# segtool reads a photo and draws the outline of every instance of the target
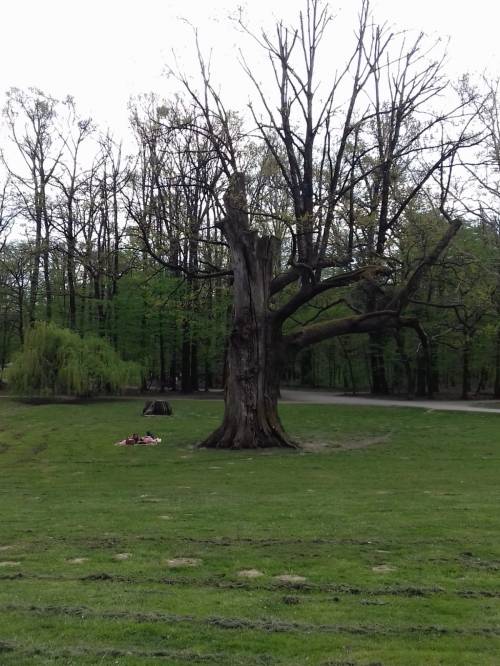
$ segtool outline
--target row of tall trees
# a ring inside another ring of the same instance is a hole
[[[227,296],[220,280],[208,284],[192,281],[191,274],[200,261],[220,261],[212,252],[199,258],[196,232],[212,205],[192,186],[191,161],[202,155],[201,150],[171,143],[168,134],[148,118],[154,99],[139,100],[130,117],[137,141],[137,153],[125,156],[121,145],[108,134],[102,135],[89,119],[79,119],[72,98],[59,103],[38,90],[11,90],[8,96],[5,112],[10,141],[2,153],[6,177],[2,200],[2,248],[0,266],[3,316],[2,321],[1,363],[4,368],[14,349],[23,344],[27,328],[37,320],[53,321],[83,334],[91,332],[107,337],[124,357],[138,360],[143,366],[145,387],[153,380],[162,388],[198,389],[201,363],[206,386],[213,382],[223,345],[220,340],[226,325]],[[211,304],[208,324],[198,307],[202,297]],[[198,180],[201,184],[204,166],[200,159]],[[175,106],[161,113],[176,113]]]
[[[108,338],[124,358],[141,363],[144,383],[189,391],[225,384],[226,408],[223,424],[207,439],[206,446],[239,447],[291,445],[276,415],[280,382],[320,383],[359,390],[369,386],[374,393],[400,392],[432,395],[453,385],[464,397],[491,387],[500,395],[498,176],[500,172],[500,136],[497,88],[490,82],[475,88],[467,79],[452,87],[444,75],[443,60],[422,35],[395,34],[374,23],[367,0],[362,1],[352,51],[345,62],[326,69],[321,63],[332,59],[331,16],[320,0],[307,0],[296,27],[278,23],[273,32],[254,34],[240,25],[266,55],[272,84],[245,59],[242,64],[253,92],[247,112],[238,113],[227,107],[209,66],[198,47],[198,80],[178,73],[179,95],[167,100],[151,95],[133,101],[129,110],[135,145],[124,148],[110,133],[102,134],[89,119],[81,118],[71,97],[60,102],[37,90],[8,92],[4,117],[9,140],[2,153],[5,177],[0,204],[0,360],[3,368],[33,322],[42,319]]]

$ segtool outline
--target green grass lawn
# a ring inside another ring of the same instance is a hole
[[[296,439],[309,442],[310,452],[228,452],[195,450],[191,447],[219,422],[223,405],[214,401],[174,401],[174,417],[141,418],[142,400],[122,400],[84,404],[31,406],[0,399],[0,665],[45,664],[111,664],[322,665],[500,665],[500,417],[496,415],[426,411],[414,409],[295,405],[282,406],[283,422]],[[112,443],[133,431],[155,430],[164,440],[158,448],[117,448]],[[250,579],[239,573],[253,569],[264,574]],[[190,566],[168,562],[186,557]],[[279,580],[282,575],[303,577],[292,581]]]

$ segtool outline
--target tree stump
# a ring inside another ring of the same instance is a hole
[[[173,414],[173,410],[169,402],[162,400],[154,400],[152,401],[148,401],[146,402],[142,412],[143,416],[148,416],[152,415],[159,416],[169,416]]]

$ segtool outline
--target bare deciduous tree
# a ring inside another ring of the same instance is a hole
[[[260,99],[261,114],[251,105],[256,130],[278,167],[292,204],[292,215],[286,220],[290,251],[287,268],[277,266],[281,240],[251,225],[259,211],[249,210],[249,177],[241,168],[243,133],[234,133],[230,114],[212,83],[208,67],[200,54],[202,85],[200,93],[186,77],[182,79],[195,109],[203,118],[202,130],[211,142],[227,181],[223,215],[218,224],[229,247],[233,277],[233,315],[229,340],[224,420],[221,426],[204,441],[203,446],[229,448],[293,446],[278,420],[277,405],[280,379],[285,364],[301,350],[330,337],[411,327],[422,334],[417,321],[403,317],[404,309],[426,271],[438,259],[461,225],[447,210],[446,203],[454,158],[459,150],[479,140],[469,128],[471,119],[463,112],[463,104],[448,112],[432,113],[431,104],[445,87],[439,62],[427,62],[420,37],[412,45],[372,24],[367,0],[362,3],[354,51],[340,75],[336,77],[320,98],[317,85],[317,58],[331,19],[319,0],[308,0],[296,29],[278,23],[274,38],[263,32],[257,39],[267,53],[275,79],[276,103],[266,93],[247,62],[244,66]],[[404,283],[394,284],[388,253],[392,233],[404,218],[405,211],[424,188],[433,184],[437,207],[450,225],[438,243],[413,267]],[[372,299],[366,311],[294,327],[289,322],[306,305],[331,290],[364,284],[375,293],[382,290],[384,298]],[[394,180],[406,164],[405,186],[395,187]],[[362,243],[367,221],[371,227],[371,242]],[[346,104],[341,101],[349,82],[350,93]],[[368,210],[362,210],[368,191]],[[436,181],[443,186],[436,194]]]

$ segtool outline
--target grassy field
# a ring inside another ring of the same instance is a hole
[[[294,405],[282,406],[282,417],[290,433],[308,445],[308,451],[266,453],[199,451],[191,447],[219,421],[223,405],[210,401],[175,401],[173,418],[141,418],[142,401],[125,400],[75,405],[31,406],[0,399],[0,665],[47,664],[113,664],[322,665],[500,665],[500,417],[496,415],[436,412],[411,409]],[[112,443],[130,432],[155,429],[164,440],[159,448],[117,448]]]

